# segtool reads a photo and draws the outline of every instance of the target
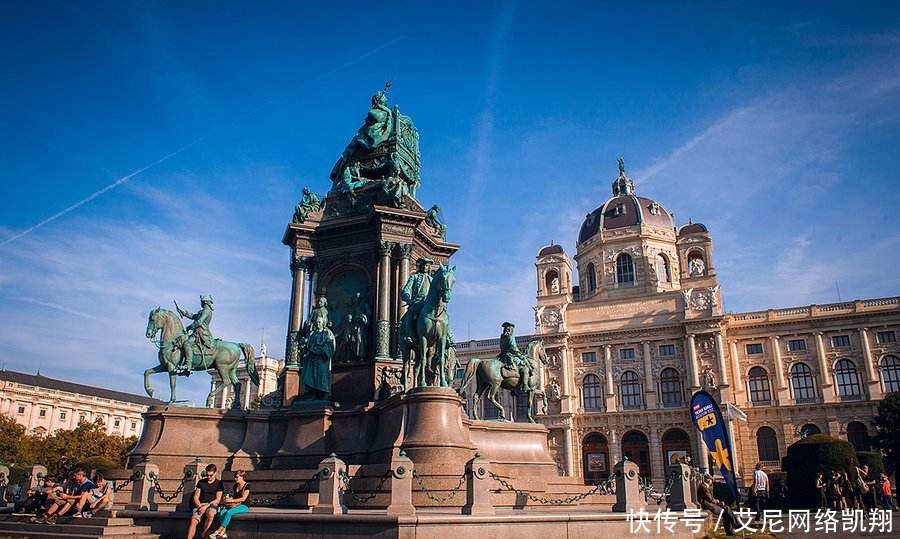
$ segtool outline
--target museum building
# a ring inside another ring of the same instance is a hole
[[[708,455],[690,418],[688,403],[692,394],[703,387],[724,404],[732,433],[737,472],[746,482],[756,461],[774,471],[790,445],[808,434],[825,433],[851,441],[858,449],[868,449],[871,421],[884,394],[900,390],[900,349],[896,343],[900,322],[900,298],[896,297],[731,314],[723,311],[710,231],[700,222],[677,227],[672,216],[659,202],[637,194],[621,163],[619,173],[612,185],[612,197],[588,214],[581,227],[573,260],[558,244],[540,248],[536,261],[537,291],[535,336],[518,336],[520,348],[532,338],[543,339],[550,363],[542,373],[548,404],[547,413],[536,418],[550,429],[550,445],[562,473],[582,477],[589,484],[608,478],[613,465],[626,456],[640,466],[641,472],[662,486],[668,463],[687,457],[696,464],[708,462]],[[459,343],[456,350],[461,362],[496,352],[499,339]],[[511,403],[520,418],[523,406]]]

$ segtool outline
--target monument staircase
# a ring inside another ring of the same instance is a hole
[[[13,538],[22,538],[37,539],[41,538],[90,539],[112,538],[117,539],[160,539],[159,535],[151,532],[151,526],[136,526],[132,518],[117,517],[115,510],[105,514],[108,516],[96,516],[88,518],[61,517],[56,524],[39,524],[30,522],[31,514],[22,514],[8,513],[0,515],[0,539]]]

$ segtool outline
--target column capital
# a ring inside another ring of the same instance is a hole
[[[310,268],[313,262],[313,258],[309,256],[300,255],[296,253],[292,253],[290,263],[290,268],[292,272],[311,269]]]
[[[396,245],[396,255],[403,259],[408,259],[410,256],[413,248],[413,244],[409,243],[401,243],[397,242]]]
[[[773,340],[778,341],[781,339],[781,336],[777,335],[772,335],[774,336],[771,336]]]
[[[381,240],[378,245],[377,248],[379,255],[383,257],[388,256],[392,253],[391,252],[396,244],[396,242]]]

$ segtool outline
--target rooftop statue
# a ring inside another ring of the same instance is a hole
[[[178,313],[157,307],[150,312],[145,334],[159,349],[158,355],[159,365],[146,370],[144,374],[144,387],[148,395],[152,397],[154,393],[149,380],[151,374],[165,372],[169,373],[170,389],[170,404],[175,402],[177,375],[187,375],[194,371],[216,370],[221,380],[211,390],[207,397],[206,406],[211,408],[216,395],[221,392],[229,382],[233,388],[232,408],[240,408],[242,385],[236,376],[242,353],[251,380],[259,386],[259,379],[254,358],[254,351],[251,345],[246,343],[235,343],[214,338],[209,331],[209,324],[212,318],[212,297],[204,294],[201,298],[201,309],[196,313],[191,313],[176,306]],[[193,332],[189,337],[181,321],[182,315],[193,320],[188,328]]]
[[[407,196],[414,198],[420,182],[419,175],[420,156],[418,146],[418,133],[411,119],[399,113],[398,107],[389,107],[386,93],[390,86],[388,82],[384,89],[377,92],[372,96],[370,108],[362,125],[350,141],[331,171],[332,187],[328,195],[344,195],[355,196],[357,191],[363,191],[372,186],[381,187],[371,192],[376,202],[403,208]]]
[[[301,201],[297,204],[292,221],[294,223],[302,223],[307,219],[309,214],[321,210],[321,205],[320,200],[317,194],[308,187],[304,187]]]

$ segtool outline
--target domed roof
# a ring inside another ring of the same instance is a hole
[[[562,246],[558,245],[551,244],[542,248],[539,252],[538,257],[556,254],[560,254],[564,252]]]
[[[659,203],[652,199],[634,195],[634,188],[633,181],[624,174],[624,163],[620,160],[620,173],[618,177],[613,183],[613,196],[598,208],[588,214],[581,227],[578,240],[579,244],[589,239],[598,233],[600,229],[608,230],[627,227],[645,223],[652,226],[663,228],[674,228],[674,221],[672,217]]]
[[[708,229],[704,224],[700,223],[690,223],[683,226],[678,230],[678,236],[697,233],[708,233]]]

